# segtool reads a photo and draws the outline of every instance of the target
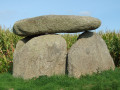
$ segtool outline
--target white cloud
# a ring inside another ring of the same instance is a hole
[[[87,11],[81,11],[80,14],[82,16],[91,16],[91,12]]]

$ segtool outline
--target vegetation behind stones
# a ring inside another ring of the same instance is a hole
[[[13,53],[16,45],[18,41],[19,40],[23,38],[23,37],[18,36],[12,33],[12,30],[8,29],[2,29],[0,26],[0,73],[7,72],[12,72],[13,57]],[[117,67],[119,67],[120,65],[120,33],[116,33],[115,31],[113,32],[107,31],[105,32],[99,32],[99,36],[100,34],[102,38],[103,38],[107,45],[111,55],[113,59],[116,66]],[[71,49],[70,48],[73,44],[74,43],[77,41],[77,38],[79,34],[66,34],[62,35],[63,39],[64,37],[67,43],[67,49]]]

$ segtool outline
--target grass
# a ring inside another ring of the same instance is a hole
[[[82,76],[81,78],[77,79],[72,77],[64,76],[53,76],[49,77],[45,76],[42,76],[36,79],[37,78],[34,78],[30,80],[24,80],[20,78],[14,78],[10,73],[6,73],[0,74],[0,90],[120,90],[120,68],[116,68],[113,72],[112,70],[102,72],[102,73],[90,75]]]

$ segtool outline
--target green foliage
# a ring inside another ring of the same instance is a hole
[[[13,55],[14,49],[16,45],[16,44],[21,37],[18,36],[12,33],[11,33],[9,29],[2,29],[0,26],[0,73],[5,72],[11,72],[12,70]]]
[[[120,33],[116,33],[115,31],[113,32],[107,31],[106,33],[100,32],[99,33],[103,39],[106,43],[110,53],[114,61],[115,65],[115,66],[119,67],[120,65]]]
[[[34,78],[30,80],[24,80],[20,78],[13,78],[13,76],[11,74],[7,73],[0,74],[0,90],[120,90],[120,68],[116,68],[113,72],[112,70],[102,72],[97,74],[82,76],[81,78],[77,79],[72,77],[64,76],[53,76],[49,77],[45,76],[40,76],[40,77],[36,79],[37,78]]]
[[[77,34],[65,34],[61,36],[66,40],[67,44],[67,49],[71,49],[69,48],[76,42],[79,35]]]

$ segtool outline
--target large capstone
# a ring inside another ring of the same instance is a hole
[[[86,16],[82,16],[66,15],[45,15],[47,16],[42,16],[31,18],[26,19],[18,21],[14,24],[13,28],[13,32],[18,35],[20,36],[24,36],[39,35],[49,33],[49,34],[54,33],[72,33],[85,31],[90,30],[94,30],[100,26],[101,24],[100,20],[92,17]]]

